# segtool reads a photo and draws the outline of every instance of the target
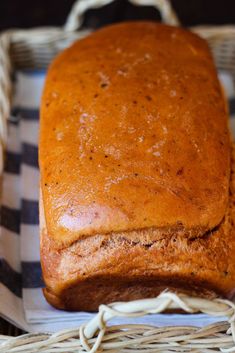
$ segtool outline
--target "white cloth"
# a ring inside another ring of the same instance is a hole
[[[94,316],[94,314],[86,313],[70,313],[56,310],[45,301],[41,288],[43,284],[40,265],[39,252],[38,203],[39,172],[37,162],[37,151],[39,106],[45,73],[46,72],[17,72],[16,77],[15,92],[12,115],[9,121],[6,161],[3,179],[3,193],[1,209],[0,246],[0,312],[2,316],[17,326],[29,331],[55,331],[71,327],[77,327]],[[111,323],[118,323],[122,322],[129,323],[143,323],[157,326],[174,325],[191,325],[202,326],[218,320],[207,315],[198,314],[192,315],[160,314],[162,315],[149,315],[142,318],[132,319],[115,319]],[[233,81],[228,74],[222,73],[220,77],[230,101],[231,110],[235,115],[235,106]],[[231,119],[235,132],[235,119]]]

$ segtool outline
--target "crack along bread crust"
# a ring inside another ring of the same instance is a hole
[[[69,310],[95,310],[100,303],[154,296],[162,289],[167,287],[205,296],[223,295],[232,296],[234,286],[234,238],[231,221],[232,207],[229,198],[230,156],[230,144],[226,108],[213,61],[206,42],[194,34],[182,29],[149,22],[138,22],[115,25],[105,28],[78,42],[58,56],[50,67],[44,90],[41,109],[39,160],[41,177],[41,261],[46,288],[44,292],[49,302],[56,307]]]
[[[100,303],[107,303],[119,300],[133,300],[133,299],[154,297],[166,288],[177,291],[184,292],[188,294],[210,298],[220,296],[231,298],[235,295],[235,232],[234,228],[235,214],[235,146],[233,146],[233,151],[229,205],[223,221],[214,229],[206,233],[201,237],[191,238],[185,237],[182,229],[164,234],[156,234],[152,231],[145,230],[133,231],[132,234],[118,233],[106,235],[98,235],[79,240],[68,247],[58,250],[53,241],[48,235],[43,218],[43,209],[41,213],[42,224],[41,229],[41,251],[42,265],[46,287],[44,293],[49,303],[58,308],[68,310],[79,310],[96,311]]]

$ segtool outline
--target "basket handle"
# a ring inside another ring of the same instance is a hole
[[[115,0],[77,0],[73,6],[69,14],[66,22],[64,27],[65,31],[74,31],[80,28],[82,24],[84,15],[87,10],[102,7],[113,2]],[[180,22],[178,18],[171,5],[170,0],[129,0],[129,2],[135,5],[144,6],[152,6],[159,10],[163,22],[167,24],[179,26]]]
[[[226,300],[218,299],[210,300],[197,297],[188,296],[184,294],[177,294],[166,290],[159,294],[157,297],[149,299],[143,299],[126,302],[118,302],[107,305],[103,304],[99,306],[99,311],[93,319],[86,324],[82,326],[83,331],[85,338],[91,338],[99,330],[101,330],[106,327],[107,322],[111,319],[117,317],[140,317],[149,314],[154,314],[161,313],[168,309],[172,310],[180,309],[187,313],[197,313],[199,312],[217,317],[227,317],[229,323],[232,323],[232,330],[235,338],[235,306],[233,302]]]
[[[190,297],[183,294],[177,294],[170,292],[163,292],[157,298],[139,300],[128,302],[120,302],[107,305],[101,305],[97,314],[86,324],[84,324],[78,328],[66,329],[52,334],[46,333],[31,333],[16,337],[0,336],[0,348],[1,352],[26,352],[24,353],[51,351],[70,352],[86,352],[88,353],[129,351],[132,352],[142,351],[149,352],[199,352],[212,352],[219,351],[223,353],[231,353],[235,351],[235,304],[227,300],[216,299],[210,300],[200,298]],[[108,321],[116,317],[128,318],[139,317],[147,314],[160,313],[167,309],[181,309],[188,313],[202,312],[220,318],[216,323],[201,327],[185,326],[169,326],[161,328],[154,325],[138,324],[126,324],[107,326]],[[228,321],[220,321],[225,318]]]

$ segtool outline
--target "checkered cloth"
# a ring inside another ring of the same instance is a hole
[[[17,326],[29,331],[52,331],[77,326],[91,318],[94,314],[86,313],[69,313],[56,310],[49,305],[45,300],[42,293],[43,281],[41,271],[39,253],[38,200],[39,179],[38,160],[38,153],[39,105],[41,93],[46,72],[17,72],[15,83],[15,93],[12,114],[8,123],[8,139],[3,180],[3,189],[1,211],[0,246],[0,312],[3,317]],[[205,315],[151,315],[136,319],[125,319],[126,323],[140,323],[158,325],[202,325],[212,323],[215,319]],[[230,113],[235,115],[235,105],[233,81],[226,73],[221,73],[220,77],[230,102]],[[232,128],[235,132],[235,119],[231,119]],[[120,323],[120,319],[113,322],[111,323]]]

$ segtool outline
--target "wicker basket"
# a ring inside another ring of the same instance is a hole
[[[124,303],[116,303],[108,305],[101,305],[95,318],[85,325],[73,330],[67,330],[53,334],[28,334],[18,337],[0,336],[0,352],[23,352],[27,353],[36,352],[58,352],[62,353],[77,352],[96,352],[105,351],[110,353],[119,352],[145,352],[202,352],[206,353],[220,351],[226,353],[235,352],[235,305],[231,302],[218,299],[211,301],[168,292],[164,292],[156,298]],[[72,9],[64,28],[43,28],[28,30],[10,30],[3,33],[0,37],[0,173],[3,168],[3,153],[7,137],[6,123],[9,116],[11,101],[11,72],[16,69],[29,68],[45,68],[56,54],[75,40],[86,35],[89,31],[76,31],[81,25],[84,12],[90,8],[100,7],[112,2],[114,0],[81,0],[76,2]],[[107,321],[116,316],[129,317],[135,317],[153,313],[160,313],[167,309],[181,309],[189,313],[203,312],[214,316],[227,317],[227,321],[220,322],[202,328],[173,326],[160,328],[143,325],[106,326]],[[190,29],[207,40],[212,50],[218,68],[227,71],[235,77],[235,27],[231,26],[221,27],[195,27]],[[134,5],[152,5],[160,11],[163,22],[173,25],[179,25],[179,21],[170,4],[167,0],[130,0]]]

